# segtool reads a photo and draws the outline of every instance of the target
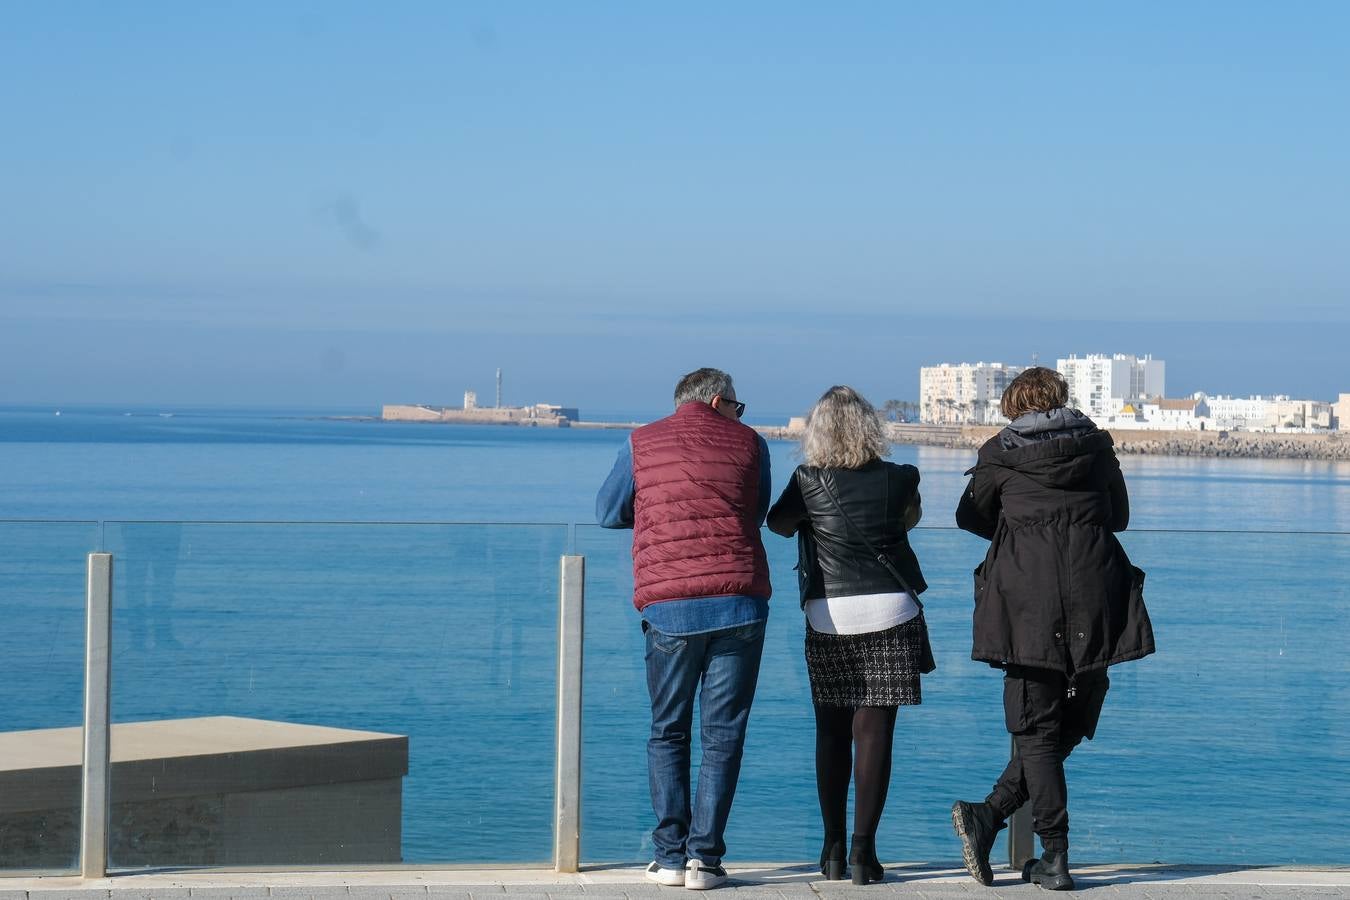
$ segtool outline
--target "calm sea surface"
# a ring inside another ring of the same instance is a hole
[[[359,411],[242,411],[0,408],[0,730],[68,726],[80,721],[83,554],[100,547],[117,555],[113,713],[117,721],[231,714],[409,735],[410,773],[404,784],[403,853],[407,861],[542,860],[549,855],[558,555],[573,551],[587,556],[587,592],[583,857],[592,861],[649,858],[645,757],[646,703],[637,615],[632,611],[628,534],[593,527],[593,498],[626,432],[395,424],[321,418]],[[1350,864],[1350,623],[1350,464],[1122,457],[1132,497],[1132,528],[1121,540],[1148,577],[1146,595],[1158,637],[1158,655],[1116,669],[1098,738],[1070,760],[1072,839],[1077,860]],[[985,544],[950,527],[971,453],[900,446],[891,458],[920,467],[926,519],[913,538],[931,588],[924,600],[940,668],[924,682],[925,704],[901,711],[890,799],[878,843],[886,858],[953,862],[958,856],[946,814],[953,798],[981,799],[1008,756],[998,673],[969,660],[970,573]],[[818,851],[809,695],[802,657],[792,543],[765,533],[776,585],[769,637],[728,844],[731,860],[812,858]],[[777,490],[794,467],[793,444],[771,442]],[[0,840],[0,868],[20,860]]]

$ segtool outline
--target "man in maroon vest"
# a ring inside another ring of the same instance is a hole
[[[634,604],[642,616],[652,724],[648,747],[650,792],[657,823],[652,835],[655,853],[646,877],[661,884],[705,890],[725,882],[723,836],[737,784],[747,723],[757,681],[771,589],[760,531],[771,497],[770,459],[764,438],[738,421],[744,410],[727,373],[705,367],[683,377],[675,390],[675,414],[632,432],[597,498],[597,519],[606,528],[633,528]],[[690,804],[690,740],[695,696],[699,696],[702,758],[696,795]]]

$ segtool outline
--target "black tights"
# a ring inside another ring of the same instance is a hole
[[[875,836],[886,800],[891,771],[893,736],[898,707],[841,707],[816,705],[816,768],[819,802],[826,833],[844,834],[850,774],[855,783],[854,835]]]

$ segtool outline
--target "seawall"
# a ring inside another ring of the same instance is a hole
[[[1116,429],[1111,431],[1120,454],[1222,458],[1350,461],[1350,434],[1339,432],[1320,434],[1282,434],[1265,432],[1175,431]],[[975,450],[1000,430],[994,426],[964,426],[909,423],[887,423],[888,436],[892,443]],[[590,430],[633,430],[645,424],[640,422],[571,421],[569,427]],[[797,440],[800,436],[800,427],[753,425],[755,430],[769,440]],[[464,420],[428,417],[421,420],[457,424]],[[554,424],[527,420],[523,422],[491,422],[495,424]]]
[[[1322,434],[1282,434],[1261,432],[1187,431],[1167,431],[1116,429],[1111,431],[1119,453],[1127,454],[1222,458],[1269,459],[1350,460],[1350,437],[1337,432]],[[952,426],[891,424],[888,430],[890,439],[895,443],[945,447],[955,449],[976,449],[1000,430],[992,426]]]
[[[572,423],[572,428],[598,430],[634,430],[646,424],[641,422],[605,422],[581,421]],[[799,436],[801,431],[782,426],[751,425],[753,429],[769,440],[796,440]]]

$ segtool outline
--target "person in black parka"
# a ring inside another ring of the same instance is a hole
[[[1068,869],[1068,820],[1064,760],[1083,739],[1092,739],[1108,688],[1107,667],[1154,652],[1153,632],[1142,598],[1143,572],[1133,567],[1115,535],[1129,524],[1128,496],[1111,437],[1078,410],[1067,408],[1068,392],[1063,376],[1053,370],[1033,366],[1015,378],[1002,397],[1002,411],[1011,423],[979,449],[977,466],[955,514],[958,526],[991,541],[985,560],[976,571],[972,658],[1004,670],[1004,712],[1018,751],[983,803],[955,802],[951,813],[969,871],[981,884],[993,884],[988,855],[1008,816],[1029,799],[1044,855],[1026,866],[1022,877],[1051,890],[1073,889]]]

